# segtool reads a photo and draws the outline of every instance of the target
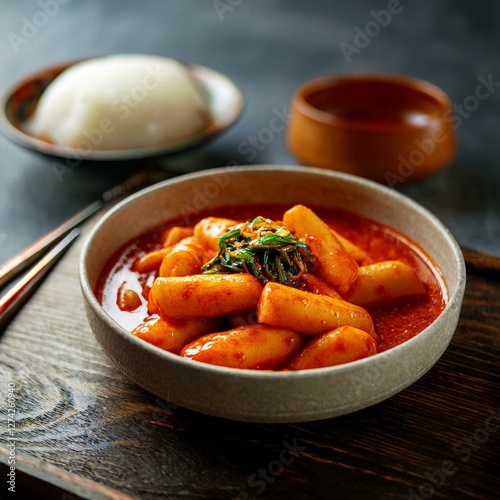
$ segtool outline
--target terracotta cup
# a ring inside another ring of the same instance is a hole
[[[302,164],[341,171],[368,178],[391,186],[424,178],[449,164],[456,152],[456,137],[450,99],[445,92],[432,84],[418,79],[396,75],[372,74],[326,76],[310,81],[298,88],[293,97],[291,117],[287,133],[287,141],[290,150]]]

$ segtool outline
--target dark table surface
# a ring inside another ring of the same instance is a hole
[[[130,52],[158,54],[206,65],[230,76],[241,89],[247,104],[238,124],[209,144],[192,151],[163,160],[164,167],[180,173],[233,164],[297,164],[286,148],[284,132],[276,132],[271,141],[252,148],[248,143],[277,115],[287,115],[293,90],[304,81],[323,74],[367,71],[399,73],[426,79],[444,89],[453,101],[460,150],[450,167],[416,184],[400,185],[396,188],[426,206],[449,227],[461,246],[500,257],[500,139],[500,2],[492,1],[475,2],[443,0],[436,2],[386,1],[366,2],[216,0],[212,2],[174,1],[48,0],[0,2],[0,87],[4,89],[26,75],[45,66],[89,56]],[[245,484],[247,476],[262,463],[270,463],[286,439],[312,440],[302,458],[316,463],[307,467],[298,460],[289,469],[305,468],[302,473],[277,482],[275,490],[268,484],[262,498],[292,498],[295,490],[304,498],[326,498],[331,485],[330,468],[343,498],[408,498],[411,490],[439,498],[493,498],[495,489],[473,483],[474,475],[486,481],[498,476],[498,440],[491,440],[476,453],[477,442],[462,445],[462,455],[452,447],[484,427],[489,412],[498,412],[498,373],[482,372],[480,355],[488,353],[488,368],[496,366],[492,353],[498,351],[498,300],[489,302],[488,314],[477,320],[477,310],[490,294],[498,294],[498,285],[473,281],[468,294],[467,313],[461,324],[461,336],[479,353],[464,385],[467,397],[473,397],[475,384],[487,387],[480,405],[467,416],[467,402],[448,392],[457,366],[455,356],[462,356],[463,367],[471,360],[456,346],[435,374],[385,407],[385,420],[380,421],[381,411],[374,409],[327,424],[283,428],[231,425],[225,427],[216,421],[180,411],[155,432],[168,432],[159,439],[165,444],[185,427],[199,427],[190,437],[188,454],[176,448],[184,473],[176,479],[173,474],[175,457],[165,461],[173,464],[161,481],[174,496],[232,497],[239,487],[224,488],[224,480],[239,477],[250,497],[259,491]],[[0,140],[0,262],[4,261],[99,196],[102,191],[131,173],[122,166],[62,168],[14,144],[2,136]],[[106,466],[100,463],[97,475],[79,463],[73,446],[65,460],[63,447],[55,458],[48,453],[38,453],[38,458],[53,457],[47,461],[69,470],[73,459],[78,474],[118,489],[125,483],[127,493],[142,495],[119,475],[108,481]],[[145,415],[156,400],[135,389],[126,393]],[[472,109],[470,97],[484,78],[491,82],[491,94]],[[459,415],[442,404],[435,412],[432,392],[446,391],[450,403],[460,401]],[[412,413],[413,398],[431,391],[417,411],[418,418],[409,426],[399,419]],[[412,456],[412,432],[422,440],[421,426],[430,428],[433,442],[420,442]],[[377,425],[377,437],[358,433],[351,425]],[[446,487],[418,490],[423,483],[445,477]],[[210,488],[210,479],[200,467],[208,466],[212,456],[218,456],[209,469],[218,487]],[[373,21],[390,7],[394,13],[375,29]],[[355,35],[372,29],[378,32],[361,43]],[[364,439],[343,455],[349,437]],[[472,327],[485,334],[475,342],[468,337]],[[372,461],[378,461],[377,476],[369,480]],[[348,57],[342,49],[346,42],[357,49]],[[123,440],[114,455],[128,452]],[[459,469],[443,470],[445,460]],[[121,457],[122,474],[131,474]],[[8,353],[0,341],[0,352],[8,361]],[[483,341],[493,342],[493,350],[484,349]],[[191,474],[187,472],[192,456],[196,457]],[[180,481],[192,481],[184,491]],[[161,491],[152,487],[153,496],[161,496]],[[437,424],[425,414],[442,419]],[[239,448],[252,456],[240,457]],[[238,470],[238,474],[226,475],[227,470]],[[259,439],[271,444],[258,446]],[[388,456],[387,468],[380,464]],[[140,452],[133,457],[138,464]]]

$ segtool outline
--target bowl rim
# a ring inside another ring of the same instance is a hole
[[[374,133],[394,132],[426,129],[434,120],[442,120],[446,112],[451,109],[451,100],[444,90],[432,83],[422,79],[406,75],[374,72],[362,72],[358,73],[326,75],[319,76],[304,83],[297,88],[292,98],[292,107],[310,119],[323,124],[341,129],[364,131]],[[357,120],[336,115],[320,109],[310,104],[307,99],[312,93],[341,84],[352,83],[356,84],[361,82],[372,83],[385,83],[402,87],[430,97],[440,105],[432,112],[424,113],[430,119],[428,123],[413,123],[406,121],[395,123],[374,124],[364,120]]]
[[[187,366],[192,370],[212,373],[218,375],[223,374],[238,378],[253,377],[258,380],[287,380],[299,377],[307,379],[325,375],[344,374],[382,360],[396,356],[401,351],[410,349],[412,345],[423,341],[430,335],[435,335],[433,325],[461,305],[465,288],[466,275],[464,258],[459,246],[449,229],[433,214],[427,209],[407,196],[373,181],[350,174],[313,167],[286,165],[249,165],[251,166],[224,167],[209,169],[186,174],[159,182],[127,197],[112,208],[98,221],[86,237],[81,250],[79,264],[79,279],[84,298],[103,322],[120,336],[138,347],[162,358],[167,362]],[[103,227],[125,207],[155,192],[189,180],[200,179],[220,174],[227,174],[229,170],[247,173],[264,170],[268,172],[273,169],[279,172],[287,172],[294,171],[340,179],[385,193],[408,205],[440,230],[447,241],[452,252],[451,257],[457,272],[457,283],[455,289],[450,293],[448,282],[448,300],[443,310],[431,324],[415,336],[399,345],[370,357],[334,366],[295,371],[264,371],[218,366],[186,359],[150,344],[134,336],[111,317],[104,309],[97,299],[90,285],[87,274],[87,258],[94,240]]]
[[[181,60],[176,58],[152,54],[135,54],[174,60],[187,66],[196,81],[210,98],[215,95],[216,88],[213,82],[224,87],[224,94],[219,94],[227,99],[231,106],[225,116],[214,114],[214,109],[210,101],[211,121],[200,131],[192,136],[169,143],[132,149],[108,150],[91,149],[80,154],[78,149],[51,143],[30,134],[10,119],[7,109],[14,95],[31,83],[38,82],[47,77],[53,77],[47,85],[51,83],[61,72],[78,63],[90,60],[127,54],[105,54],[92,57],[87,57],[50,65],[39,69],[11,84],[2,94],[0,100],[0,125],[7,137],[17,144],[35,152],[58,158],[83,162],[116,162],[152,158],[177,153],[204,143],[229,128],[237,122],[241,115],[245,106],[245,101],[242,91],[230,77],[210,67]]]

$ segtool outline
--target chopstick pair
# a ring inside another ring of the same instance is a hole
[[[0,266],[0,289],[30,266],[38,259],[40,260],[0,298],[0,331],[2,331],[27,300],[41,281],[78,236],[80,232],[78,226],[87,220],[101,209],[105,204],[127,194],[170,177],[176,174],[171,174],[162,169],[154,167],[145,167],[118,185],[104,192],[99,200],[94,202],[45,235]]]
[[[24,304],[35,288],[43,278],[52,268],[65,251],[73,242],[78,237],[80,230],[76,228],[72,230],[43,257],[13,286],[0,298],[0,331],[3,330],[12,317]]]

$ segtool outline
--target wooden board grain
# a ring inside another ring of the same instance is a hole
[[[86,478],[70,473],[63,469],[45,462],[17,452],[15,456],[15,486],[8,486],[14,490],[7,490],[22,498],[41,500],[59,498],[66,500],[74,500],[82,498],[92,498],[96,500],[136,500],[137,498],[111,489]],[[0,472],[3,477],[8,475],[10,468],[9,461],[11,456],[9,448],[0,447]]]
[[[15,383],[16,411],[16,451],[51,466],[44,472],[46,481],[56,480],[58,473],[84,478],[128,495],[144,498],[256,498],[345,499],[454,498],[493,499],[500,490],[500,283],[482,274],[469,274],[461,319],[452,343],[440,361],[415,384],[389,400],[354,414],[323,421],[293,425],[258,425],[227,421],[194,413],[164,401],[136,386],[117,370],[99,347],[86,321],[77,275],[81,239],[68,253],[0,338],[0,367],[2,396],[6,395],[7,383]],[[3,405],[0,431],[3,447],[9,438]],[[19,475],[19,480],[29,480],[29,475]]]

